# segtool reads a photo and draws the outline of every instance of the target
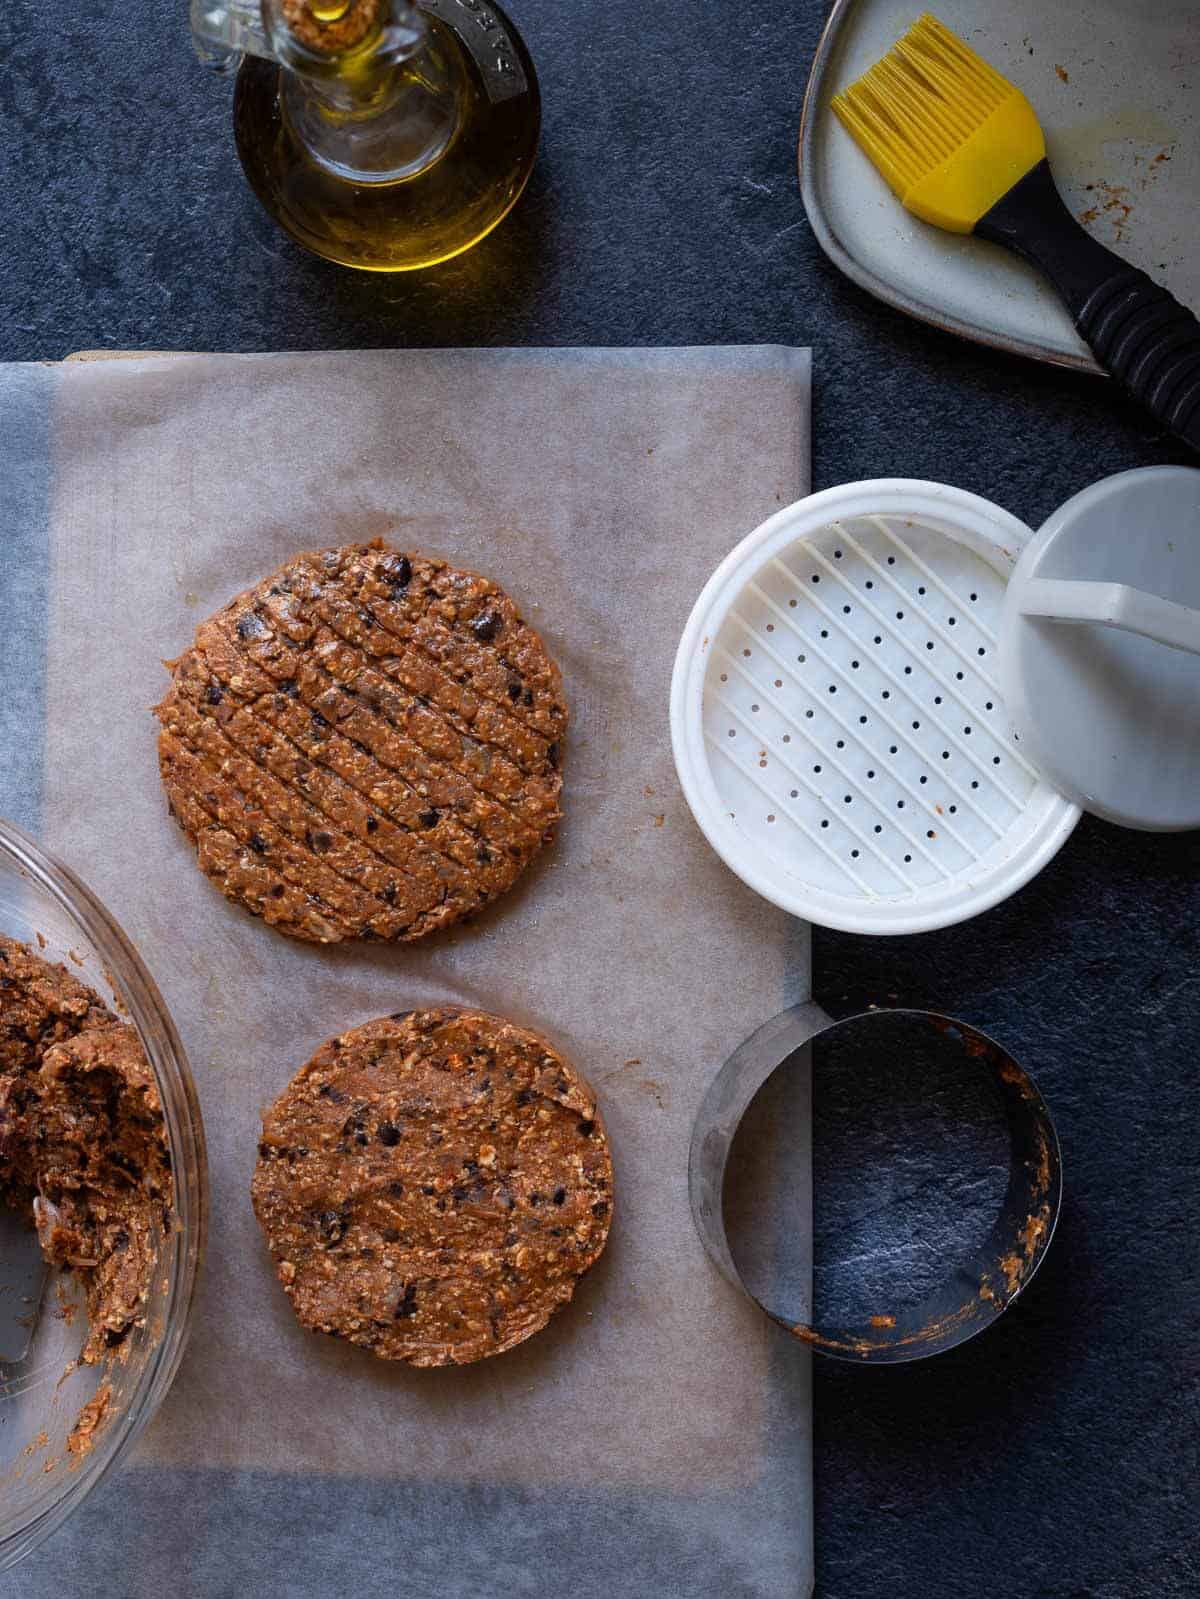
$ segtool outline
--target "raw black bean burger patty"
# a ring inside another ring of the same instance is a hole
[[[612,1164],[606,1136],[591,1087],[544,1039],[514,1024],[482,1012],[441,1009],[406,1013],[368,1023],[325,1043],[265,1115],[252,1195],[278,1274],[302,1325],[358,1344],[383,1357],[426,1367],[468,1363],[505,1351],[542,1329],[604,1250],[612,1212]]]
[[[506,890],[556,832],[567,716],[559,670],[505,593],[484,577],[392,550],[378,543],[301,554],[201,625],[192,646],[171,667],[174,680],[159,707],[159,763],[171,810],[195,848],[201,868],[227,896],[292,936],[326,943],[349,939],[414,940],[470,915]]]

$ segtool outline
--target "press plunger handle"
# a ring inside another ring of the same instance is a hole
[[[1020,601],[1020,613],[1067,623],[1092,623],[1143,636],[1173,648],[1200,655],[1200,612],[1127,585],[1114,582],[1035,579],[1028,583]]]

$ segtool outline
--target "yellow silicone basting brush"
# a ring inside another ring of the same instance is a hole
[[[1052,180],[1038,117],[1023,94],[935,18],[926,13],[878,64],[832,100],[833,110],[909,211],[944,230],[975,234],[1013,249],[1046,273],[1071,312],[1078,330],[1100,360],[1160,421],[1193,446],[1200,449],[1200,322],[1164,289],[1095,240],[1068,212]]]

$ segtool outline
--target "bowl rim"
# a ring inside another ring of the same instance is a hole
[[[16,1564],[52,1534],[128,1452],[161,1403],[177,1372],[191,1328],[208,1227],[209,1189],[205,1134],[197,1092],[185,1050],[156,982],[120,925],[92,890],[67,866],[13,822],[0,817],[0,855],[53,900],[95,950],[106,975],[143,1043],[161,1096],[171,1152],[177,1231],[171,1257],[162,1331],[137,1380],[130,1402],[119,1416],[98,1432],[94,1447],[67,1479],[50,1482],[23,1524],[0,1540],[0,1571]]]

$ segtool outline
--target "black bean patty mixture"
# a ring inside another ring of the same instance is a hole
[[[15,940],[0,939],[0,1201],[31,1216],[47,1261],[75,1272],[85,1292],[89,1335],[80,1358],[92,1364],[119,1346],[142,1321],[159,1244],[173,1225],[170,1162],[161,1105],[153,1075],[135,1031],[117,1020],[94,993],[60,965],[52,965]]]
[[[251,1195],[280,1279],[304,1327],[344,1338],[381,1356],[425,1367],[469,1363],[505,1351],[542,1329],[604,1250],[612,1214],[612,1162],[594,1094],[581,1076],[537,1034],[481,1012],[441,1009],[400,1014],[366,1024],[326,1043],[299,1073],[265,1116]]]
[[[192,646],[173,664],[173,683],[158,708],[160,767],[171,811],[196,849],[200,866],[225,894],[291,936],[326,943],[351,939],[413,940],[467,917],[506,891],[557,830],[567,715],[559,670],[506,595],[485,578],[373,544],[302,554],[201,625]]]

